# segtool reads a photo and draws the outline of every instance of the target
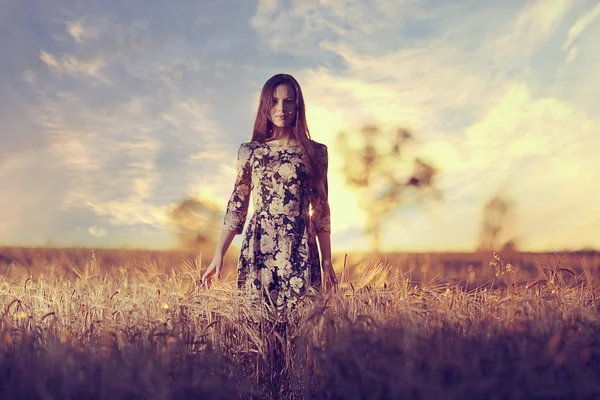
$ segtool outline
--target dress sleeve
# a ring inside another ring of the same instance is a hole
[[[331,232],[330,225],[330,209],[328,199],[328,182],[327,178],[328,162],[328,153],[326,145],[321,145],[317,150],[316,155],[321,166],[322,172],[322,177],[314,183],[311,192],[312,221],[316,233],[327,232]]]
[[[233,191],[227,206],[224,221],[223,230],[231,231],[240,234],[242,232],[246,219],[251,190],[251,171],[250,158],[251,152],[246,144],[242,144],[239,149],[237,160],[237,175]]]

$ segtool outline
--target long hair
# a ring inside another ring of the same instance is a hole
[[[290,75],[286,74],[278,74],[271,77],[264,85],[261,92],[259,103],[252,136],[252,140],[263,143],[273,137],[273,124],[269,118],[274,91],[280,84],[287,84],[293,88],[295,92],[296,112],[292,133],[292,138],[302,147],[303,153],[303,160],[311,179],[316,179],[320,178],[323,172],[315,155],[315,149],[312,142],[306,119],[304,100],[300,86],[296,79]]]

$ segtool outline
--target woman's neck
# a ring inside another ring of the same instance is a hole
[[[293,141],[292,129],[290,128],[282,128],[274,127],[273,130],[273,135],[268,139],[271,141],[276,141],[284,143]]]

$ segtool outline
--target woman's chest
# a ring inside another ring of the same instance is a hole
[[[256,157],[252,163],[252,183],[254,188],[259,188],[270,191],[278,191],[293,192],[293,194],[298,195],[308,190],[309,181],[306,167],[301,154],[282,152],[271,153],[262,157]]]

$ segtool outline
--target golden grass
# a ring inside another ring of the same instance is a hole
[[[540,266],[536,276],[522,277],[518,263],[509,265],[499,256],[488,269],[491,280],[469,290],[467,269],[464,281],[449,281],[427,269],[424,279],[413,279],[408,270],[379,259],[366,259],[351,268],[338,293],[307,296],[297,310],[284,314],[253,304],[236,292],[232,266],[225,278],[207,290],[197,286],[201,260],[179,255],[167,263],[159,257],[105,265],[89,252],[84,262],[40,262],[34,267],[5,266],[0,281],[0,399],[21,398],[169,399],[178,398],[424,398],[591,398],[600,395],[600,322],[596,273],[584,262],[577,266]],[[421,265],[415,264],[416,273],[421,274]],[[339,275],[344,266],[336,262]]]

